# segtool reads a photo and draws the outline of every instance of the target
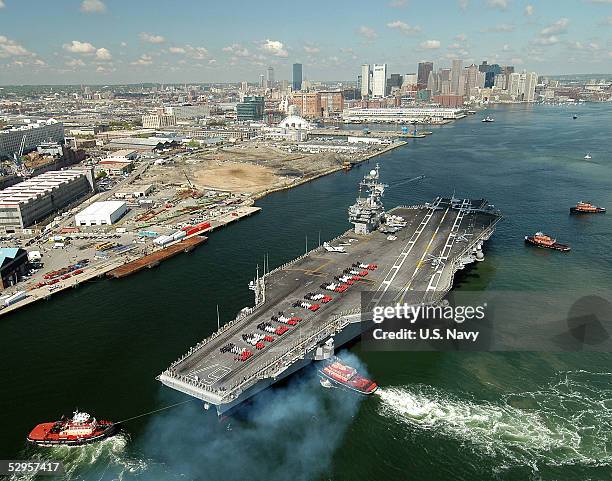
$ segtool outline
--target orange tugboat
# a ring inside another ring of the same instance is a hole
[[[588,202],[580,201],[582,202],[578,202],[576,206],[570,208],[570,214],[582,214],[601,213],[605,213],[606,209],[602,207],[595,206]]]
[[[529,244],[534,245],[538,247],[547,248],[564,252],[570,251],[570,247],[568,245],[560,244],[554,239],[547,235],[541,232],[537,232],[534,236],[525,236],[525,242]]]
[[[333,356],[329,360],[323,361],[324,365],[319,371],[323,378],[341,386],[365,395],[369,395],[375,392],[378,386],[374,381],[363,377],[358,373],[356,369],[342,363],[337,357]]]
[[[28,436],[28,441],[39,446],[48,447],[61,445],[72,446],[80,446],[95,443],[119,433],[119,424],[103,420],[99,421],[84,412],[75,411],[73,416],[70,420],[63,417],[60,421],[39,424],[32,430]]]

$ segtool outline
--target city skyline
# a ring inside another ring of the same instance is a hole
[[[179,82],[257,82],[272,66],[276,80],[291,79],[293,63],[303,64],[303,78],[310,80],[356,80],[364,63],[388,64],[388,72],[417,72],[418,62],[434,62],[434,69],[451,66],[453,59],[461,59],[464,66],[483,62],[514,65],[516,71],[533,70],[546,75],[612,72],[612,3],[607,0],[584,0],[561,4],[549,1],[489,0],[445,0],[438,5],[435,16],[412,1],[394,0],[375,6],[367,2],[351,2],[351,9],[312,1],[301,16],[288,15],[283,6],[253,11],[243,18],[235,18],[233,13],[240,2],[206,5],[186,0],[180,6],[149,2],[145,10],[140,2],[124,4],[116,0],[76,0],[50,4],[28,0],[0,0],[0,19],[4,25],[0,39],[1,84],[25,84]],[[35,3],[38,13],[35,19],[29,14]],[[164,17],[164,23],[152,21],[161,13]],[[334,15],[320,15],[323,10]],[[30,28],[23,28],[25,18]]]

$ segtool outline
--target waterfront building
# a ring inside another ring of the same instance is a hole
[[[5,289],[13,285],[17,284],[21,277],[27,273],[28,267],[28,252],[22,248],[0,248],[0,289]]]
[[[369,97],[372,93],[372,87],[371,82],[372,78],[372,73],[369,64],[363,64],[361,72],[361,94],[362,98]]]
[[[418,65],[418,72],[417,85],[418,89],[423,89],[427,87],[429,75],[433,70],[433,62],[419,62]]]
[[[464,103],[464,98],[463,96],[448,94],[443,94],[439,95],[433,96],[433,101],[443,107],[452,108],[460,108]]]
[[[317,92],[297,92],[292,94],[291,99],[291,103],[297,108],[299,113],[304,117],[309,118],[320,118],[322,115],[321,93]]]
[[[350,122],[402,122],[435,120],[452,120],[462,118],[466,115],[462,109],[454,108],[432,107],[411,107],[406,108],[352,108],[346,109],[343,113],[343,120]]]
[[[12,157],[21,151],[26,152],[34,149],[40,144],[44,142],[52,142],[63,143],[65,139],[64,134],[64,124],[53,119],[48,120],[32,122],[6,129],[0,131],[0,158],[5,157]]]
[[[242,103],[241,102],[236,105],[236,117],[238,121],[258,121],[263,119],[264,107],[264,96],[245,96]]]
[[[324,117],[327,117],[341,114],[344,109],[344,92],[341,90],[330,90],[328,91],[319,91],[320,96],[321,100],[321,110]]]
[[[298,63],[294,63],[292,68],[292,72],[293,76],[292,81],[293,81],[292,86],[293,91],[300,91],[302,88],[303,73],[302,70],[302,64]]]
[[[0,227],[7,231],[13,231],[17,228],[24,228],[41,221],[85,195],[94,191],[93,169],[71,169],[60,171],[50,171],[24,181],[0,191]]]
[[[99,201],[93,203],[80,212],[75,215],[75,226],[113,225],[116,222],[127,213],[127,204],[123,201]]]
[[[374,64],[372,72],[372,95],[375,97],[383,97],[387,94],[386,90],[387,80],[387,64]]]

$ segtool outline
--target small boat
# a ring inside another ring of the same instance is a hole
[[[334,356],[322,362],[322,367],[318,369],[321,377],[332,383],[364,395],[369,395],[373,393],[377,390],[378,386],[375,382],[360,375],[356,369],[342,363],[339,358]]]
[[[481,120],[481,121],[486,123],[490,122],[494,122],[496,120],[493,117],[487,116],[486,117]]]
[[[589,160],[593,157],[589,154],[591,153],[587,153],[584,157],[585,160]]]
[[[570,214],[582,214],[601,213],[605,213],[607,208],[595,206],[588,202],[581,201],[577,203],[575,207],[570,207]]]
[[[350,161],[347,161],[343,162],[343,169],[348,171],[349,170],[352,168],[352,163]]]
[[[541,232],[537,232],[534,236],[525,236],[525,242],[538,247],[547,248],[564,252],[570,251],[571,249],[568,245],[560,244],[556,240],[545,234]]]
[[[575,113],[573,116],[573,119],[577,119],[578,117],[577,113],[576,115]]]
[[[27,438],[29,442],[38,446],[49,447],[63,445],[73,447],[96,443],[113,436],[119,432],[120,425],[106,420],[97,420],[87,413],[76,410],[70,420],[63,417],[59,421],[38,424],[30,433]]]

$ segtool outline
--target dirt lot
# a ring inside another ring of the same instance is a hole
[[[162,183],[187,184],[186,175],[198,188],[207,188],[231,191],[235,193],[244,192],[257,193],[287,185],[301,179],[311,177],[334,168],[340,167],[344,161],[350,158],[346,155],[330,153],[311,154],[307,153],[291,153],[269,146],[249,144],[239,146],[222,148],[206,154],[197,154],[179,159],[172,164],[151,167],[143,180],[158,184]]]

